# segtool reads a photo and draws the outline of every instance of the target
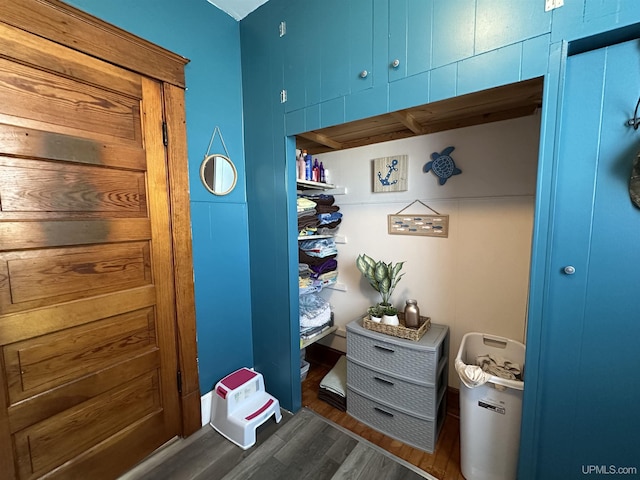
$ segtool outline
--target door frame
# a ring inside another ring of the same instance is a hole
[[[188,436],[201,428],[201,406],[197,359],[197,354],[194,287],[186,131],[186,118],[184,101],[185,83],[184,67],[189,60],[82,11],[57,0],[19,0],[10,2],[4,6],[1,22],[15,27],[161,82],[164,114],[167,132],[166,160],[168,173],[176,307],[176,346],[181,385],[179,390],[181,426],[181,436]]]

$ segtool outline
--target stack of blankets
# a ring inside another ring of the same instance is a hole
[[[306,339],[311,338],[321,333],[333,325],[333,318],[330,303],[316,293],[308,293],[310,294],[300,295],[299,306],[300,335],[302,339]]]
[[[298,195],[297,200],[298,230],[298,236],[321,235],[334,235],[337,231],[339,224],[341,223],[342,215],[339,211],[339,207],[334,205],[335,199],[333,195],[322,194],[318,195]]]
[[[315,239],[303,240],[299,242],[299,273],[301,292],[307,285],[303,283],[303,279],[309,279],[316,280],[320,286],[327,286],[336,283],[337,277],[337,248],[333,238],[319,238]]]
[[[327,374],[322,380],[319,387],[318,398],[328,403],[341,411],[346,411],[347,407],[346,401],[347,363],[346,358],[343,354],[336,364]]]

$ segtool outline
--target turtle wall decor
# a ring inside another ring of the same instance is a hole
[[[463,172],[456,166],[451,154],[456,147],[450,146],[439,153],[434,151],[431,155],[431,160],[424,165],[423,170],[427,174],[430,170],[439,178],[439,184],[443,186],[451,176],[460,174]]]

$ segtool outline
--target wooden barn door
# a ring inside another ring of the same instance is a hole
[[[0,474],[4,478],[32,479],[48,474],[53,478],[113,478],[181,431],[181,414],[177,384],[176,321],[171,222],[167,165],[163,134],[162,84],[0,22],[0,385],[0,466],[10,469]]]

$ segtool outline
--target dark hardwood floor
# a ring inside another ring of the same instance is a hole
[[[307,349],[307,360],[311,363],[307,377],[302,383],[302,405],[384,449],[441,480],[464,480],[460,468],[460,447],[458,399],[455,390],[449,394],[447,413],[444,424],[437,441],[435,452],[431,454],[414,448],[374,430],[356,420],[345,412],[341,411],[318,398],[318,390],[320,382],[333,366],[339,355],[335,352],[329,352],[319,346]]]

